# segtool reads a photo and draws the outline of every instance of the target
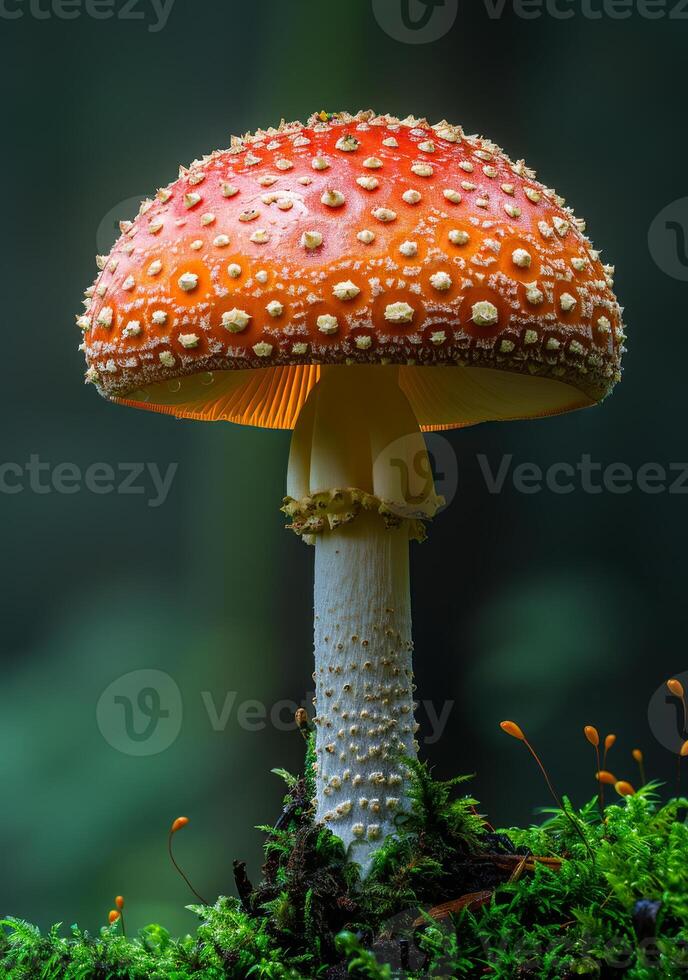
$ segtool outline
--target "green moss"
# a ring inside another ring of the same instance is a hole
[[[275,827],[267,827],[262,881],[254,888],[244,881],[241,899],[221,897],[213,907],[190,906],[201,921],[194,935],[175,940],[157,924],[147,927],[134,939],[124,939],[117,923],[92,935],[73,926],[65,937],[58,925],[44,935],[27,923],[9,917],[0,931],[0,977],[81,980],[116,978],[318,978],[469,977],[522,978],[625,977],[637,980],[688,976],[688,827],[683,821],[688,800],[661,801],[653,784],[607,808],[603,823],[595,799],[575,814],[582,837],[562,810],[549,810],[542,825],[495,834],[487,830],[472,799],[455,797],[465,779],[437,782],[423,765],[413,764],[413,813],[399,818],[399,836],[384,843],[365,882],[348,862],[339,838],[311,821],[309,782],[279,771],[289,786],[283,814]],[[430,907],[481,891],[484,904],[475,902],[440,919],[428,914]],[[529,854],[562,858],[550,864],[523,861]],[[311,746],[305,772],[310,773]]]

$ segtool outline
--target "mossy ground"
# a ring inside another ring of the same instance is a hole
[[[596,798],[580,811],[549,810],[541,826],[495,833],[483,822],[472,799],[460,796],[462,780],[435,782],[423,765],[414,766],[414,812],[399,820],[399,837],[389,840],[378,854],[371,874],[362,882],[355,866],[348,864],[339,839],[313,822],[308,803],[311,791],[306,779],[289,778],[284,813],[275,826],[267,828],[262,882],[253,888],[241,863],[234,863],[238,898],[220,897],[213,907],[190,906],[201,920],[195,934],[174,940],[162,926],[150,925],[135,938],[123,938],[118,922],[92,935],[73,926],[65,938],[56,926],[44,936],[33,926],[10,917],[0,932],[0,977],[21,980],[135,978],[326,978],[374,978],[469,977],[520,978],[624,977],[638,979],[688,977],[688,826],[684,823],[688,801],[680,799],[661,804],[656,784],[606,807],[603,821]]]

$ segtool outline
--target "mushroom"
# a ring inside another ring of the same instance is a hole
[[[523,161],[512,162],[495,144],[444,122],[431,126],[423,119],[399,119],[369,112],[314,115],[305,126],[296,122],[234,140],[229,148],[196,161],[143,206],[105,258],[79,318],[88,367],[85,379],[113,402],[182,417],[293,429],[284,508],[293,531],[315,546],[316,817],[339,835],[363,867],[409,805],[409,774],[405,761],[419,750],[415,737],[408,541],[423,538],[425,524],[439,508],[422,432],[502,419],[536,418],[594,405],[619,381],[624,327],[609,266],[603,266],[577,218],[554,191],[542,185]]]

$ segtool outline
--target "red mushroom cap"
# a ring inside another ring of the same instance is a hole
[[[306,127],[295,122],[239,139],[181,171],[179,179],[142,204],[135,221],[122,223],[122,234],[109,255],[98,259],[100,274],[87,295],[87,312],[77,319],[85,334],[87,376],[107,398],[175,415],[292,428],[322,364],[400,364],[399,380],[423,428],[447,428],[497,418],[537,417],[585,406],[602,399],[619,379],[623,334],[622,313],[612,290],[612,267],[602,265],[580,222],[555,192],[539,183],[523,161],[512,162],[493,142],[465,135],[459,126],[364,113],[313,116]]]

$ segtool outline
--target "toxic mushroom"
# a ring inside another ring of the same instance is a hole
[[[304,126],[296,122],[231,141],[231,147],[197,160],[127,222],[109,256],[98,258],[100,274],[86,296],[86,312],[78,318],[88,365],[86,379],[113,402],[184,417],[293,429],[285,505],[292,529],[315,546],[315,674],[317,702],[317,819],[327,823],[363,865],[408,805],[408,773],[402,758],[416,753],[413,690],[408,546],[439,508],[421,431],[457,427],[490,420],[543,417],[595,404],[619,381],[624,326],[609,267],[602,265],[580,222],[555,192],[536,181],[533,171],[485,139],[465,136],[459,126],[363,113],[317,114]]]

